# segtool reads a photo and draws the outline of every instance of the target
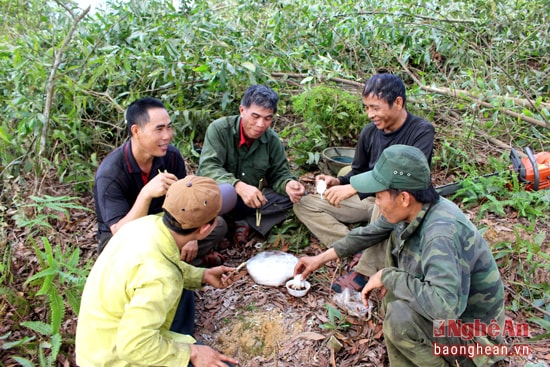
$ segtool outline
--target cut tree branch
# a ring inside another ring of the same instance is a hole
[[[399,56],[395,55],[396,59],[407,73],[422,90],[433,93],[455,97],[471,101],[481,106],[499,110],[505,114],[532,124],[545,128],[550,129],[550,125],[545,122],[501,107],[497,107],[488,102],[481,100],[467,91],[440,87],[438,88],[424,85],[407,66]],[[523,106],[531,105],[532,102],[526,101],[520,105]],[[498,96],[498,98],[507,99],[505,96]],[[544,102],[544,106],[548,108],[549,104]],[[511,101],[517,101],[521,99],[515,98]]]
[[[438,22],[451,23],[477,23],[480,21],[477,19],[468,19],[448,18],[428,16],[426,15],[414,14],[403,12],[395,12],[373,11],[367,11],[365,12],[359,12],[355,15],[391,15],[403,17],[409,17]]]
[[[109,91],[103,92],[99,92],[92,90],[82,89],[82,92],[99,98],[107,100],[116,110],[119,113],[124,113],[125,109],[117,103],[117,101],[113,99],[113,97],[107,92]]]
[[[456,89],[452,89],[445,87],[430,87],[423,85],[409,69],[399,60],[405,70],[413,79],[417,83],[421,89],[432,93],[456,97],[473,101],[481,102],[484,107],[497,108],[489,103],[478,99],[469,92],[465,90]],[[493,97],[507,101],[511,101],[516,105],[522,107],[528,107],[533,105],[530,100],[508,96],[496,96]],[[511,111],[509,111],[511,116],[519,118],[525,117],[524,121],[533,123],[543,127],[550,128],[545,122]],[[360,88],[364,87],[364,83],[354,81],[335,77],[324,78],[328,80]],[[301,79],[311,76],[303,73],[294,73],[272,72],[271,75],[278,78],[287,77]],[[550,110],[550,103],[541,101],[540,106]]]
[[[38,155],[41,156],[44,154],[46,146],[48,130],[51,118],[53,100],[55,92],[55,83],[56,75],[63,58],[63,55],[68,46],[77,27],[79,22],[86,16],[90,9],[90,6],[79,15],[77,15],[60,0],[56,0],[56,3],[61,6],[69,12],[73,20],[73,23],[61,46],[58,50],[53,50],[54,58],[47,82],[46,87],[46,101],[43,112],[44,119],[42,129],[39,146]]]
[[[536,310],[540,312],[546,316],[546,317],[550,317],[550,312],[549,312],[542,308],[537,306],[532,302],[526,298],[519,294],[513,289],[509,286],[505,285],[506,290],[507,290],[515,296],[518,297],[524,302],[528,304]]]

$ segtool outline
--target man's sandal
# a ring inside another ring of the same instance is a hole
[[[212,250],[204,256],[201,259],[200,263],[195,266],[201,267],[208,268],[219,266],[223,264],[225,260],[224,256],[217,252]]]
[[[349,288],[355,291],[361,291],[367,282],[367,278],[361,274],[354,271],[348,273],[337,278],[333,283],[331,287],[336,293],[341,293],[345,288]]]
[[[353,271],[353,268],[358,264],[360,259],[362,255],[362,252],[358,252],[360,253],[356,253],[353,258],[350,262],[348,266],[349,271]]]
[[[235,233],[234,240],[236,245],[244,246],[248,241],[250,233],[251,228],[247,225],[237,225],[235,229]]]

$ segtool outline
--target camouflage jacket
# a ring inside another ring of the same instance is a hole
[[[442,197],[432,205],[426,203],[411,223],[400,222],[394,225],[390,224],[382,217],[370,225],[353,229],[345,238],[336,242],[333,247],[340,258],[350,256],[387,238],[395,231],[396,239],[392,252],[393,262],[397,266],[384,268],[382,275],[382,281],[387,290],[389,299],[399,299],[407,301],[413,309],[428,320],[462,320],[462,322],[472,322],[476,319],[487,324],[494,320],[501,326],[504,321],[504,293],[503,284],[495,261],[488,245],[475,227],[454,203]]]

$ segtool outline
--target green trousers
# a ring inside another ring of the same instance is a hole
[[[475,351],[474,343],[485,345],[491,345],[495,342],[490,341],[485,337],[475,338],[469,341],[456,337],[434,337],[433,330],[433,322],[423,317],[411,308],[407,302],[402,300],[390,300],[389,292],[384,300],[386,313],[383,325],[384,338],[391,367],[409,367],[413,366],[424,367],[437,367],[450,366],[471,367],[490,366],[504,357],[496,356],[489,357],[484,355],[471,356],[465,355],[458,355],[463,353],[456,353],[457,355],[449,355],[445,351],[450,349],[449,347],[459,348],[463,346],[464,350]]]

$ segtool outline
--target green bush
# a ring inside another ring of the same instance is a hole
[[[318,164],[319,152],[330,146],[355,146],[358,135],[368,121],[367,117],[363,109],[360,95],[354,95],[340,88],[327,86],[317,86],[291,98],[294,116],[298,119],[295,123],[285,126],[280,136],[288,140],[288,149],[292,151],[294,162],[300,165],[305,164]]]

